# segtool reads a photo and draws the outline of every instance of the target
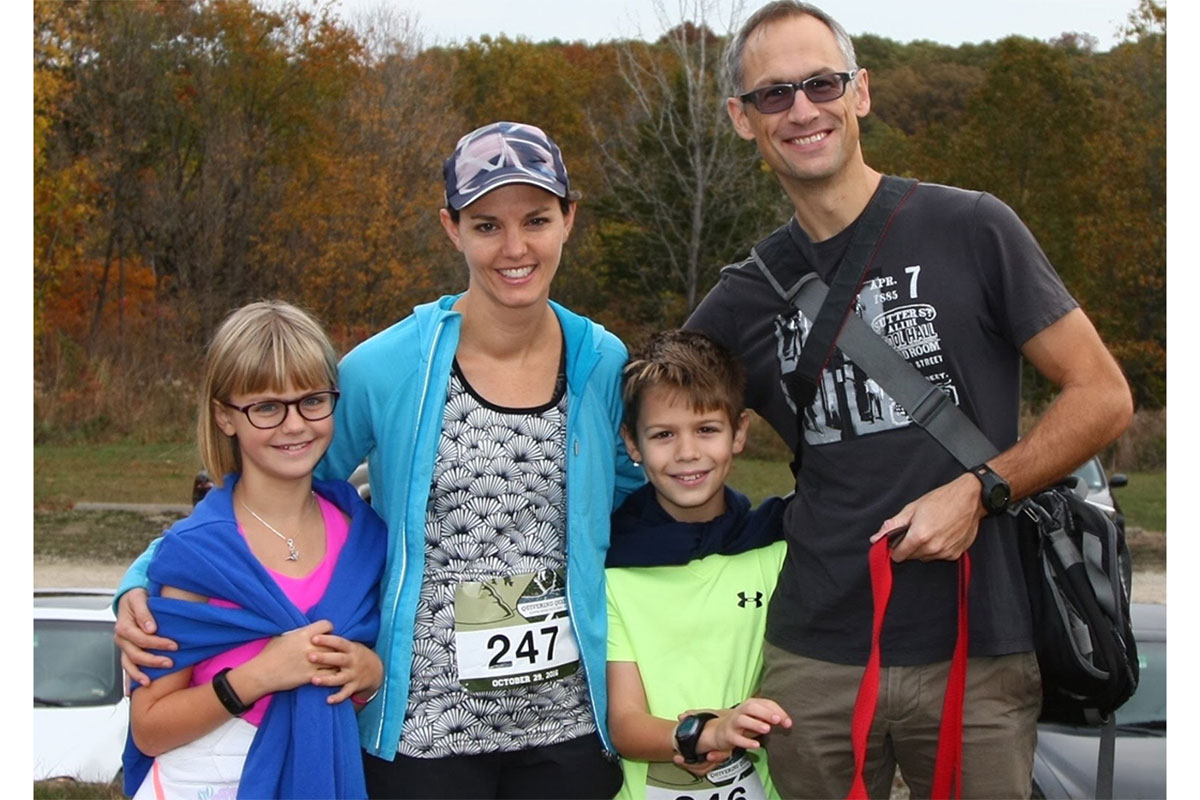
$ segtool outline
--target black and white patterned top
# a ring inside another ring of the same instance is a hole
[[[456,360],[452,370],[426,517],[425,568],[415,621],[411,687],[398,752],[405,756],[430,758],[517,750],[567,741],[595,730],[583,669],[554,682],[471,693],[459,682],[455,633],[455,590],[458,583],[547,571],[565,573],[566,377],[562,366],[553,397],[545,406],[525,409],[498,408],[477,395],[464,378]]]

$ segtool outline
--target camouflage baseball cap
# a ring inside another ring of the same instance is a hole
[[[487,125],[465,135],[459,140],[453,153],[445,162],[443,167],[447,207],[460,210],[490,191],[501,186],[516,183],[535,185],[563,198],[568,196],[569,179],[559,148],[541,128],[526,124],[502,121]]]

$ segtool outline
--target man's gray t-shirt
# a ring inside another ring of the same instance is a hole
[[[1020,349],[1030,338],[1077,306],[1031,234],[1012,211],[992,195],[921,183],[895,215],[868,272],[854,310],[931,381],[942,386],[997,447],[1004,450],[1016,441],[1020,399]],[[784,520],[790,550],[769,613],[767,639],[799,655],[840,663],[865,664],[869,650],[872,605],[867,556],[870,535],[908,502],[962,474],[964,468],[906,414],[876,382],[836,351],[822,374],[816,397],[804,414],[803,468]],[[793,446],[799,425],[782,376],[791,371],[812,323],[778,296],[752,261],[728,268],[685,325],[705,332],[739,356],[748,371],[747,402]],[[1031,650],[1030,619],[1011,518],[985,518],[971,551],[970,655],[996,655]],[[949,659],[955,639],[957,569],[953,561],[896,563],[893,592],[882,635],[883,665],[914,665]],[[786,286],[811,266],[829,284],[854,230],[854,223],[831,239],[796,246],[794,263],[771,267]]]

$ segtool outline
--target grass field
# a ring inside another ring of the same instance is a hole
[[[75,502],[88,501],[147,503],[190,503],[192,479],[201,465],[194,442],[180,444],[40,445],[34,446],[34,509],[67,509]]]
[[[198,463],[191,445],[163,444],[155,445],[35,446],[34,553],[39,558],[127,563],[177,518],[174,514],[149,515],[125,511],[71,511],[71,504],[78,501],[124,501],[134,503],[190,504],[191,483]],[[1131,547],[1146,551],[1139,563],[1147,565],[1165,563],[1166,477],[1164,472],[1130,473],[1128,486],[1115,491],[1126,516]],[[767,496],[788,494],[793,485],[786,461],[756,458],[737,459],[729,483],[757,503]]]
[[[179,518],[179,514],[145,514],[133,511],[116,510],[94,511],[50,510],[34,510],[34,557],[48,561],[91,562],[103,564],[128,564],[141,554],[149,543]]]
[[[65,510],[80,501],[189,504],[191,484],[200,463],[193,444],[167,443],[150,445],[130,444],[83,446],[38,445],[34,449],[34,509],[41,511]],[[1166,472],[1140,472],[1129,474],[1129,485],[1115,492],[1131,526],[1164,533],[1166,526]],[[738,458],[729,482],[756,503],[773,494],[784,495],[792,489],[791,476],[785,459]]]
[[[1127,518],[1129,525],[1151,531],[1166,532],[1166,473],[1162,471],[1133,473],[1129,474],[1129,484],[1125,487],[1114,490],[1115,496]]]
[[[33,800],[119,800],[126,797],[121,788],[120,784],[80,783],[69,781],[45,781],[33,783]]]

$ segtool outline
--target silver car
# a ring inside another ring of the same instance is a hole
[[[1136,603],[1131,606],[1132,624],[1137,643],[1140,677],[1137,692],[1115,713],[1117,728],[1114,761],[1113,798],[1165,798],[1166,792],[1166,605]],[[1038,725],[1038,736],[1033,769],[1033,796],[1043,798],[1094,798],[1099,747],[1099,728],[1043,723]]]

